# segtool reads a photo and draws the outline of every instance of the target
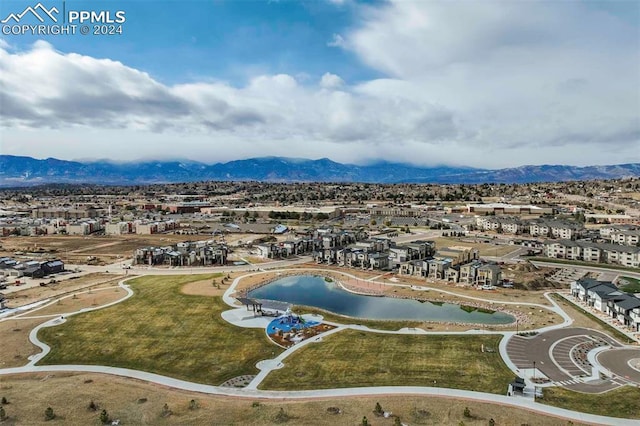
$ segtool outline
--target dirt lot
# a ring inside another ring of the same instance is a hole
[[[69,279],[60,281],[55,284],[49,285],[45,287],[36,287],[13,293],[6,294],[7,302],[7,307],[13,307],[20,306],[35,302],[43,299],[50,298],[78,290],[83,288],[102,285],[111,286],[116,285],[118,281],[123,277],[114,277],[113,275],[98,273],[92,273],[80,277],[76,279]]]
[[[0,256],[15,256],[16,251],[24,253],[24,257],[49,258],[59,258],[67,263],[76,264],[86,264],[88,256],[96,256],[99,264],[106,264],[115,262],[119,259],[131,258],[133,251],[137,248],[148,246],[162,246],[189,240],[197,241],[212,239],[212,236],[201,235],[155,234],[150,235],[92,236],[63,236],[14,237],[0,238]],[[249,234],[238,234],[228,238],[227,242],[246,239]]]
[[[92,374],[54,373],[2,377],[0,392],[10,403],[4,406],[9,419],[8,425],[23,424],[36,425],[53,423],[44,421],[44,410],[50,406],[56,415],[55,424],[99,424],[100,411],[105,408],[112,419],[119,419],[123,424],[184,425],[218,424],[225,425],[258,425],[282,423],[296,425],[333,426],[337,424],[352,425],[361,424],[364,415],[372,425],[390,426],[394,424],[395,417],[385,418],[377,417],[372,413],[377,401],[383,409],[399,417],[402,422],[410,424],[453,424],[486,425],[492,418],[497,425],[516,424],[555,425],[568,423],[564,420],[524,410],[477,402],[434,397],[400,396],[392,397],[382,396],[370,397],[330,398],[315,400],[281,400],[275,401],[221,397],[176,390],[139,381],[111,376]],[[99,407],[95,412],[87,408],[92,400]],[[162,417],[165,403],[172,414]],[[471,416],[465,418],[463,414],[465,407],[469,408]],[[190,409],[192,399],[194,408]]]
[[[478,249],[480,256],[503,256],[516,250],[520,247],[518,246],[501,244],[499,245],[490,243],[470,242],[456,238],[438,237],[438,238],[431,239],[436,242],[436,249],[440,249],[457,246],[462,247],[469,247]]]

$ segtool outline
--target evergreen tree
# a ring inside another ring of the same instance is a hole
[[[104,408],[101,412],[99,419],[104,424],[106,424],[110,422],[110,418],[106,410]]]

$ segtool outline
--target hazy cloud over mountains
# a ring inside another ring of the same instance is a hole
[[[108,156],[116,159],[173,157],[222,160],[259,155],[282,155],[329,158],[354,162],[377,158],[426,164],[443,163],[495,167],[534,163],[592,164],[640,161],[639,27],[580,2],[423,2],[393,1],[374,5],[351,5],[358,19],[340,34],[327,34],[328,44],[360,59],[363,64],[383,74],[383,78],[347,83],[330,69],[315,81],[300,80],[289,74],[256,75],[241,86],[211,79],[178,84],[164,84],[148,73],[112,60],[56,51],[54,46],[42,41],[25,50],[16,50],[0,42],[0,84],[4,153],[73,158]],[[97,154],[95,149],[81,143],[89,137],[97,145],[109,143],[109,153]]]

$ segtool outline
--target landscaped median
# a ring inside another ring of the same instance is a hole
[[[321,343],[309,345],[290,355],[285,361],[285,368],[271,372],[261,385],[260,389],[293,390],[372,386],[431,386],[461,389],[502,394],[506,393],[508,384],[514,376],[499,355],[498,346],[502,336],[498,335],[399,335],[350,330],[345,330],[324,338]]]
[[[126,301],[104,309],[72,316],[62,325],[41,329],[38,337],[53,349],[39,364],[81,364],[115,366],[151,372],[199,383],[218,385],[231,378],[247,374],[257,374],[256,362],[279,354],[283,350],[271,343],[262,329],[249,329],[235,327],[221,318],[221,312],[230,309],[219,297],[206,297],[183,294],[180,289],[186,284],[195,281],[212,280],[221,275],[186,275],[182,276],[145,276],[128,282],[135,294]]]

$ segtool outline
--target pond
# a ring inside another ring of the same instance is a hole
[[[377,320],[409,320],[451,322],[486,324],[508,324],[514,322],[514,317],[508,314],[500,312],[492,312],[456,304],[423,302],[417,300],[360,295],[343,290],[335,281],[329,282],[322,277],[307,275],[284,277],[249,292],[248,296],[252,298],[274,300],[320,308],[338,314],[359,318]]]

